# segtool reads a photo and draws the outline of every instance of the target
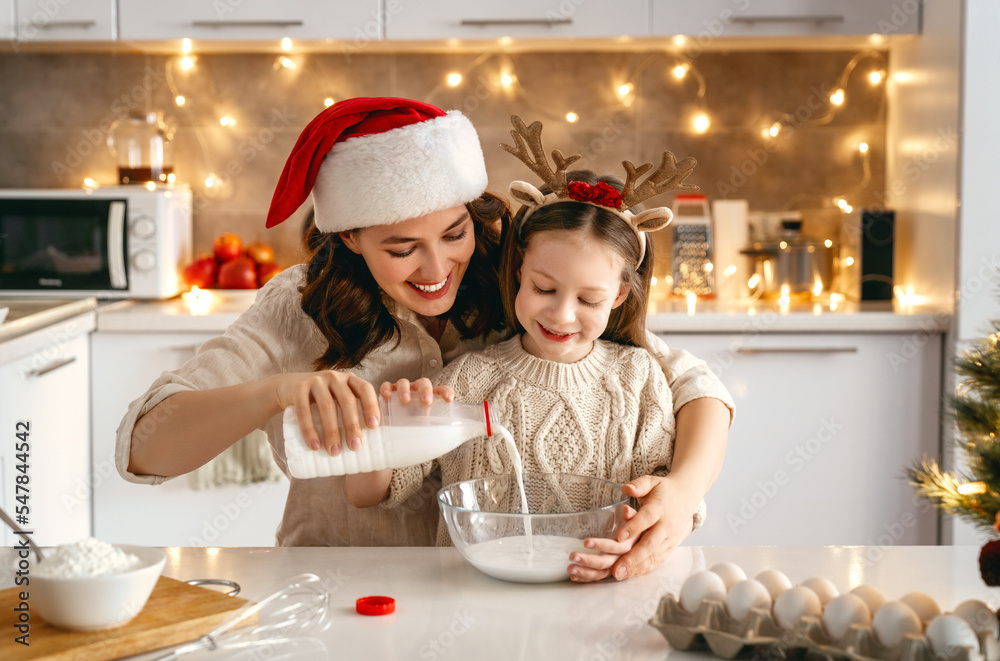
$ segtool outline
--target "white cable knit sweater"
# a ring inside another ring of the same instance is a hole
[[[671,391],[659,365],[647,350],[598,340],[588,356],[574,363],[560,363],[537,358],[524,351],[519,336],[480,351],[461,355],[433,379],[435,384],[451,386],[459,400],[472,402],[486,400],[499,409],[500,419],[515,438],[527,472],[558,472],[595,476],[623,483],[644,475],[669,472],[675,431]],[[394,471],[388,498],[381,506],[396,507],[418,490],[425,479],[439,464],[444,484],[485,476],[512,472],[512,466],[499,434],[470,441],[435,461]],[[450,539],[443,521],[439,519],[437,545],[450,545]],[[699,525],[704,505],[693,516]]]

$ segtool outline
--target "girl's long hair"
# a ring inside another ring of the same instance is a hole
[[[363,257],[346,248],[337,233],[324,233],[311,222],[306,230],[305,244],[311,254],[307,269],[306,283],[301,290],[301,309],[315,322],[328,344],[326,351],[314,361],[314,369],[348,369],[358,366],[370,352],[392,340],[400,341],[400,329],[397,321],[382,302],[382,294]],[[503,330],[503,309],[498,296],[498,265],[500,249],[501,226],[509,223],[509,210],[503,199],[485,192],[482,197],[466,205],[473,222],[475,248],[465,273],[454,304],[445,317],[455,326],[463,338],[484,338],[492,332]]]
[[[533,234],[548,231],[577,231],[584,232],[619,255],[624,261],[620,283],[629,285],[630,291],[625,301],[611,312],[607,327],[600,339],[633,346],[646,347],[646,315],[653,264],[653,243],[647,235],[645,254],[639,268],[635,268],[640,249],[639,240],[619,216],[602,208],[589,204],[568,200],[543,207],[524,219],[527,207],[520,209],[505,233],[500,265],[500,290],[510,335],[524,332],[515,315],[515,299],[520,286],[517,275]],[[587,169],[567,172],[567,181],[578,181],[593,185],[600,181],[608,183],[621,193],[624,184],[619,178],[609,175],[600,177]],[[639,204],[630,210],[636,214],[642,210]],[[540,190],[546,194],[552,191],[547,186]]]

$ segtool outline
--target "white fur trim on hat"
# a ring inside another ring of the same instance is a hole
[[[445,115],[381,133],[350,138],[335,145],[321,165],[312,192],[317,227],[325,233],[394,223],[465,204],[477,198],[486,190],[487,178],[483,154],[476,131],[469,120],[460,111],[451,111]]]

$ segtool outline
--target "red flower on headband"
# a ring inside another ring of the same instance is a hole
[[[570,198],[577,201],[594,203],[596,205],[621,210],[622,201],[621,194],[614,188],[610,185],[604,182],[599,182],[592,186],[584,182],[573,181],[568,183],[568,193]]]

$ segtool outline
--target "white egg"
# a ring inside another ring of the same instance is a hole
[[[998,621],[996,613],[985,603],[981,601],[972,599],[961,603],[954,609],[953,614],[963,618],[978,633],[987,633],[991,635],[995,638],[1000,637],[1000,624]]]
[[[769,593],[765,586],[755,579],[747,579],[735,583],[728,591],[725,602],[729,615],[738,621],[747,617],[751,608],[760,607],[770,608],[772,601]]]
[[[838,641],[845,637],[851,625],[856,624],[867,626],[871,624],[871,613],[865,601],[857,595],[848,593],[834,597],[825,605],[822,617],[823,626],[827,633],[833,640]]]
[[[709,571],[716,573],[723,579],[727,590],[731,589],[733,585],[748,578],[747,575],[741,567],[731,562],[722,562],[711,567]]]
[[[713,572],[707,571],[699,571],[687,578],[682,586],[680,593],[680,603],[683,609],[689,612],[694,612],[706,598],[724,602],[726,595],[726,589],[722,578]]]
[[[773,612],[774,618],[779,626],[785,629],[792,629],[802,617],[809,615],[821,615],[822,607],[818,597],[811,589],[801,586],[793,586],[781,593],[774,601]]]
[[[758,574],[755,579],[766,587],[771,596],[772,600],[777,599],[777,597],[793,585],[786,575],[779,571],[771,569],[768,569]]]
[[[875,613],[886,601],[886,599],[880,590],[870,585],[859,585],[850,591],[850,594],[854,594],[864,600],[871,613]]]
[[[840,592],[832,582],[827,579],[818,577],[813,577],[807,579],[800,584],[814,591],[820,599],[821,604],[825,607],[827,603],[840,594]]]
[[[927,594],[920,592],[910,592],[901,597],[899,600],[911,607],[920,619],[924,628],[932,619],[941,614],[941,609],[935,600]]]
[[[934,617],[927,627],[926,636],[933,652],[939,659],[949,659],[956,658],[961,652],[963,647],[970,647],[976,657],[980,652],[980,645],[977,635],[970,625],[962,617],[952,614]]]
[[[876,637],[882,645],[892,648],[901,643],[907,634],[922,634],[922,624],[918,615],[911,607],[900,601],[890,601],[881,606],[874,615],[872,622],[872,627]]]

